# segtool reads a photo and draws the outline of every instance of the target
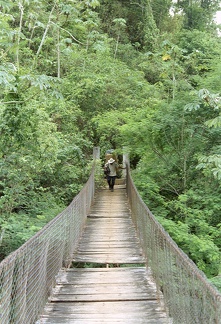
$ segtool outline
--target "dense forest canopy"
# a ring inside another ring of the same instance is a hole
[[[221,103],[220,91],[221,87],[221,40],[218,27],[213,18],[220,5],[219,0],[80,0],[1,0],[0,5],[0,89],[0,170],[0,229],[1,259],[24,242],[68,204],[80,189],[88,177],[93,146],[100,146],[103,157],[109,147],[120,153],[123,146],[128,146],[134,180],[142,197],[157,218],[181,248],[217,286],[221,287],[220,273],[221,247],[221,119],[220,115]]]

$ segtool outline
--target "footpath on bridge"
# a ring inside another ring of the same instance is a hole
[[[149,269],[146,268],[140,245],[132,222],[124,185],[116,185],[114,192],[104,189],[97,192],[94,203],[87,218],[86,225],[77,249],[73,257],[73,267],[69,269],[62,269],[57,276],[57,283],[38,323],[47,324],[94,323],[109,323],[134,324],[144,323],[159,324],[168,323],[163,304],[163,298],[158,294]]]

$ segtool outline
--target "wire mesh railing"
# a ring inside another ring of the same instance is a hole
[[[127,192],[131,210],[132,217],[147,261],[147,264],[151,269],[159,293],[162,292],[164,297],[164,302],[168,315],[173,324],[221,324],[221,294],[209,282],[206,277],[177,245],[155,218],[142,200],[134,184],[129,172],[127,172]]]
[[[85,186],[68,207],[50,222],[40,231],[17,250],[3,260],[0,264],[0,324],[34,324],[45,305],[49,295],[55,283],[56,276],[61,268],[69,266],[73,252],[78,242],[89,210],[94,196],[95,186],[94,182],[95,172],[95,167],[93,167],[91,175]]]

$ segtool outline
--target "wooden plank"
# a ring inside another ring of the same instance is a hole
[[[60,324],[65,323],[72,323],[70,324],[77,323],[86,323],[84,324],[91,323],[89,324],[94,323],[98,324],[105,323],[122,323],[126,324],[131,323],[131,324],[142,323],[142,324],[149,323],[153,324],[155,323],[159,324],[163,323],[164,324],[169,323],[167,319],[164,317],[160,317],[157,319],[152,317],[146,312],[143,316],[143,314],[134,313],[136,314],[129,314],[125,316],[124,314],[106,314],[102,316],[96,315],[91,315],[87,316],[87,315],[76,316],[75,314],[71,314],[60,316],[52,316],[54,317],[43,316],[40,323],[49,323],[51,324],[56,323]]]
[[[106,291],[104,296],[104,293],[99,294],[95,294],[79,295],[81,294],[76,295],[64,294],[59,294],[56,296],[52,296],[50,300],[53,302],[59,302],[63,301],[68,302],[75,302],[79,301],[88,302],[95,301],[99,302],[110,301],[125,301],[148,300],[147,296],[142,295],[144,294],[139,294],[137,293],[136,295],[128,296],[128,292],[126,293],[112,294],[108,294]],[[154,298],[150,298],[151,301]]]
[[[76,284],[74,283],[81,284],[82,282],[89,283],[112,283],[113,279],[117,284],[120,283],[124,284],[127,283],[137,283],[137,285],[141,285],[141,281],[150,286],[156,287],[151,277],[151,273],[150,269],[146,269],[145,267],[113,267],[111,268],[74,268],[66,270],[61,270],[58,274],[56,278],[57,284],[65,284],[63,283],[72,284]]]
[[[41,323],[61,323],[59,324],[66,323],[125,323],[123,324],[132,323],[159,323],[157,324],[165,323],[169,323],[162,309],[156,301],[148,301],[148,303],[145,301],[127,301],[125,302],[94,302],[86,303],[82,302],[72,303],[52,303],[45,308],[45,313],[41,319]],[[49,315],[54,313],[53,317]],[[159,316],[156,319],[156,314]]]
[[[90,245],[86,250],[86,241],[85,244],[85,249],[84,247],[83,251],[90,251],[94,252],[94,248],[96,247],[97,251],[101,252],[102,251],[106,252],[108,250],[109,253],[111,251],[109,250],[116,251],[122,249],[126,250],[127,249],[135,250],[137,254],[138,253],[142,253],[139,248],[134,247],[131,242],[128,245],[126,241],[120,242],[122,241],[115,242],[117,241],[107,241],[101,240],[103,241],[96,241],[90,244]],[[79,247],[79,252],[81,252],[80,248]]]
[[[103,302],[101,303],[97,302],[85,303],[83,302],[75,303],[75,314],[96,314],[99,316],[105,314],[110,314],[114,317],[114,313],[117,312],[122,315],[125,316],[133,314],[137,312],[148,312],[149,315],[153,314],[154,316],[155,311],[160,311],[161,309],[158,302],[154,301],[148,301],[148,308],[146,301],[128,301],[126,302]],[[57,315],[69,314],[73,314],[73,309],[72,304],[68,303],[64,303],[53,303],[47,304],[45,308],[45,312],[50,312],[55,311]],[[165,317],[165,313],[160,313],[160,317]]]
[[[81,319],[96,319],[103,319],[105,315],[105,319],[118,319],[131,320],[131,317],[135,317],[135,319],[145,318],[152,319],[156,318],[156,312],[159,312],[159,318],[165,318],[164,312],[163,314],[160,308],[156,301],[148,302],[148,307],[146,302],[143,301],[133,302],[109,302],[99,303],[95,302],[91,303],[75,303],[75,310],[73,313],[73,306],[66,303],[51,303],[51,308],[47,307],[45,310],[44,318],[48,317],[47,313],[56,312],[56,317],[63,317],[64,314],[70,318]],[[142,307],[136,307],[136,304],[140,304],[143,302]]]
[[[133,292],[141,294],[142,292],[146,297],[147,295],[147,299],[155,299],[155,291],[148,288],[148,292],[145,286],[145,288],[144,288],[140,286],[139,288],[135,283],[129,284],[128,282],[124,284],[123,288],[121,281],[117,286],[115,282],[113,283],[93,283],[81,284],[75,285],[77,284],[71,285],[72,284],[57,285],[53,290],[53,295],[66,294],[72,295],[85,294],[99,294],[105,290],[110,288],[108,294],[115,294],[117,293],[128,292],[132,294],[125,299],[135,299],[131,297]]]
[[[88,271],[71,271],[69,277],[72,275],[72,279],[66,280],[66,282],[60,278],[56,281],[61,283],[56,286],[53,292],[52,301],[62,300],[75,301],[87,301],[94,300],[92,301],[121,300],[151,300],[156,299],[156,288],[153,282],[147,280],[146,275],[146,269],[143,267],[138,267],[136,268],[124,268],[123,272],[120,268],[104,268],[101,272],[99,268],[92,272]],[[69,271],[65,274],[67,275]]]
[[[159,320],[153,319],[136,319],[136,317],[125,321],[125,319],[121,320],[117,319],[102,319],[102,322],[96,319],[89,319],[91,320],[83,319],[73,319],[67,318],[62,316],[62,318],[55,318],[51,317],[48,319],[49,318],[44,318],[39,321],[38,324],[86,324],[90,323],[91,324],[107,324],[111,323],[112,324],[116,323],[121,324],[135,324],[133,323],[140,324],[149,324],[147,323],[154,324],[167,324],[169,323],[167,319],[157,319]]]
[[[137,247],[131,244],[125,245],[121,245],[119,241],[114,248],[111,242],[106,242],[106,243],[105,247],[101,247],[99,242],[97,242],[96,251],[99,253],[119,253],[131,255],[136,254],[140,255],[142,253],[139,247]],[[87,246],[85,245],[81,245],[78,250],[78,254],[85,253],[94,253],[94,245],[90,246],[92,245]]]
[[[99,255],[93,254],[93,256],[85,255],[87,256],[77,256],[74,260],[74,262],[93,263],[97,263],[114,264],[136,264],[143,263],[143,259],[140,258],[135,256],[134,257],[124,256],[123,260],[122,257],[122,255],[119,256],[110,254],[105,257],[100,254]]]
[[[111,225],[115,225],[123,226],[127,225],[131,227],[133,227],[133,225],[131,219],[128,218],[128,214],[127,213],[127,218],[119,218],[121,219],[115,218],[106,218],[108,219],[103,218],[93,219],[89,219],[87,222],[87,227],[93,226],[94,227],[98,226]],[[127,229],[126,226],[125,229]],[[120,215],[121,217],[121,214]]]

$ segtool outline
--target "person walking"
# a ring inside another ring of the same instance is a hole
[[[111,157],[105,165],[105,169],[107,170],[107,182],[109,186],[109,188],[113,193],[114,189],[115,181],[117,175],[117,171],[119,167],[118,163],[112,158]]]

